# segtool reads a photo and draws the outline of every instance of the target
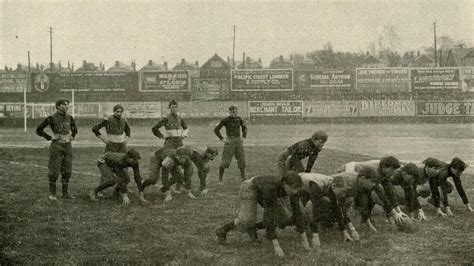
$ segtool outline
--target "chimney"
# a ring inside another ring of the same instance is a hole
[[[83,67],[85,67],[87,63],[87,61],[85,60],[83,60]]]
[[[183,57],[181,60],[181,64],[184,65],[185,65],[185,59]]]
[[[68,69],[71,69],[71,65],[69,59],[68,62]]]
[[[136,63],[134,60],[132,63],[132,67],[133,71],[136,71]]]
[[[246,58],[246,63],[249,64],[250,64],[250,58],[248,55]]]
[[[283,62],[284,58],[283,60],[283,55],[280,55],[279,60],[281,62]]]
[[[71,70],[74,71],[74,63],[72,63],[71,66]]]
[[[5,65],[5,70],[8,71],[8,67],[9,66]]]
[[[37,61],[36,66],[37,71],[41,70],[40,69],[39,64]]]
[[[196,59],[195,64],[197,69],[198,68],[199,70],[199,63]],[[216,55],[217,55],[217,54],[216,53]]]
[[[61,61],[59,61],[58,66],[59,71],[63,70],[62,69]]]
[[[367,56],[371,55],[370,54],[367,50],[366,55]]]
[[[17,70],[21,71],[22,70],[22,66],[19,62],[17,65]]]
[[[439,66],[442,67],[442,58],[443,60],[442,55],[442,49],[440,49],[439,54],[439,58],[440,58],[439,62]]]
[[[417,51],[417,56],[420,56],[420,51]]]
[[[165,70],[168,70],[168,63],[166,61],[163,63]]]
[[[115,61],[115,67],[119,67],[119,61]],[[100,63],[100,65],[101,65],[101,64]]]
[[[245,69],[245,51],[243,54],[242,65],[242,69]]]
[[[152,60],[148,60],[148,66],[152,66],[153,65],[153,61]]]
[[[258,60],[259,65],[260,64],[262,64],[262,61],[260,57]]]
[[[290,61],[293,61],[293,54],[290,54]]]

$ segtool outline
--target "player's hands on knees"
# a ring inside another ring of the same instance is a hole
[[[355,241],[359,241],[360,239],[360,237],[358,233],[355,228],[354,228],[350,229],[350,230],[352,237],[352,239]]]

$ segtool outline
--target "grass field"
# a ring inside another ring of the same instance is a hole
[[[104,149],[87,128],[81,128],[74,150],[74,173],[70,185],[74,200],[59,200],[53,203],[47,199],[47,143],[34,136],[33,132],[23,133],[16,129],[1,129],[0,140],[3,146],[0,151],[0,237],[1,243],[0,264],[94,264],[249,265],[306,265],[320,263],[456,264],[474,262],[474,214],[466,212],[456,192],[450,197],[455,217],[444,219],[435,217],[433,206],[424,206],[429,220],[420,224],[422,230],[413,234],[400,233],[386,223],[381,209],[376,209],[375,224],[379,229],[378,234],[371,233],[359,224],[359,216],[352,217],[362,240],[355,243],[344,243],[336,228],[321,233],[322,252],[302,251],[299,237],[291,227],[279,232],[280,242],[287,256],[282,259],[274,257],[271,243],[265,240],[263,232],[258,233],[263,243],[251,245],[247,236],[236,232],[230,234],[226,245],[216,245],[214,227],[233,219],[237,201],[238,170],[234,161],[225,176],[225,185],[219,186],[216,182],[220,156],[211,165],[211,172],[208,177],[209,193],[206,197],[199,196],[194,201],[177,194],[170,203],[163,203],[164,196],[154,185],[146,189],[145,196],[151,201],[147,204],[139,203],[134,182],[129,185],[133,190],[131,206],[122,206],[113,199],[110,189],[99,202],[90,202],[87,194],[98,184],[98,172],[94,161]],[[280,151],[293,142],[306,137],[317,127],[328,131],[330,140],[316,162],[313,172],[331,173],[341,164],[355,160],[361,161],[391,153],[402,159],[421,160],[428,156],[434,156],[444,160],[459,156],[469,162],[473,161],[473,129],[471,124],[427,125],[340,125],[264,126],[250,125],[249,139],[246,143],[247,169],[248,175],[276,173],[276,159]],[[149,154],[159,146],[148,128],[132,127],[134,138],[130,144],[142,153],[142,175],[147,178]],[[211,134],[212,125],[194,125],[188,143],[201,147],[211,142],[220,146]],[[470,168],[462,179],[468,195],[473,201],[474,176]],[[197,189],[198,179],[193,176],[193,187]]]

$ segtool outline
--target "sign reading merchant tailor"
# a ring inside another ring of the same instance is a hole
[[[139,72],[140,78],[139,86],[139,90],[143,92],[159,92],[182,91],[189,91],[190,85],[190,76],[188,72],[184,70],[182,71],[145,71]]]
[[[434,90],[460,90],[461,85],[460,81],[460,77],[459,68],[418,68],[416,69],[412,69],[411,72],[412,86],[413,90],[427,90],[425,91]]]
[[[356,68],[356,90],[360,92],[381,93],[396,93],[409,92],[410,90],[409,68],[382,68],[378,69],[368,68]]]
[[[247,103],[250,117],[275,116],[302,116],[302,101],[251,101]]]
[[[267,69],[265,70],[233,70],[231,74],[231,89],[234,91],[293,91],[293,69]]]
[[[470,101],[423,101],[417,102],[417,115],[420,116],[474,116],[474,100]]]
[[[295,81],[296,89],[303,90],[312,90],[316,91],[321,90],[330,90],[347,89],[351,89],[353,81],[352,80],[352,76],[349,70],[314,70],[310,71],[295,71]]]
[[[27,73],[19,73],[9,72],[7,73],[0,73],[0,93],[22,93],[26,89],[28,93],[32,90],[28,86],[29,74]]]

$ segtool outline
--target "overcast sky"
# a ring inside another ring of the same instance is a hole
[[[211,1],[200,3],[177,1],[72,1],[2,1],[0,12],[0,66],[8,65],[14,67],[18,62],[27,63],[27,50],[31,52],[31,64],[38,62],[46,65],[49,61],[49,27],[53,27],[53,61],[67,64],[68,59],[78,67],[86,60],[98,64],[101,60],[108,68],[117,60],[129,64],[133,58],[140,69],[150,58],[160,64],[166,60],[171,68],[183,58],[190,62],[198,60],[201,65],[216,52],[223,58],[232,57],[233,26],[236,25],[236,41],[235,54],[236,60],[241,60],[243,52],[255,59],[261,58],[266,67],[274,57],[281,55],[288,57],[291,52],[303,53],[322,48],[325,43],[331,42],[335,51],[366,52],[371,43],[376,43],[384,24],[396,26],[402,45],[399,49],[403,51],[431,46],[433,42],[433,21],[437,23],[437,36],[448,35],[455,40],[465,40],[469,46],[474,43],[474,0],[430,1],[426,0],[394,1],[350,0],[328,1]]]

